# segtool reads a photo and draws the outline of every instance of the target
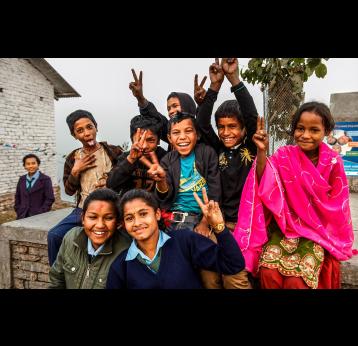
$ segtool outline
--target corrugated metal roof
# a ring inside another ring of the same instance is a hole
[[[28,62],[41,72],[54,86],[54,93],[55,99],[69,97],[78,97],[82,96],[62,77],[44,58],[25,58]]]

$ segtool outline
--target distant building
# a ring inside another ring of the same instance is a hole
[[[30,152],[38,155],[41,160],[40,170],[51,177],[57,198],[59,194],[59,188],[57,178],[57,168],[54,105],[54,99],[69,97],[81,97],[55,70],[44,58],[0,58],[0,181],[0,211],[12,208],[14,203],[14,195],[19,176],[25,174],[22,164],[22,157]]]

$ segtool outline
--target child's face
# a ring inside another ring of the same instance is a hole
[[[143,152],[146,157],[150,152],[152,152],[156,150],[159,143],[159,139],[157,135],[155,134],[149,129],[143,130],[145,129],[141,129],[140,136],[142,136],[145,130],[146,132],[146,136],[142,148],[143,146]]]
[[[326,134],[322,119],[320,116],[312,112],[303,112],[297,124],[294,134],[294,138],[298,146],[305,152],[310,152],[316,150]]]
[[[85,232],[88,237],[91,241],[94,248],[97,249],[103,244],[110,238],[111,238],[117,227],[117,221],[115,209],[113,203],[105,201],[92,201],[88,206],[86,213],[82,217],[82,221]]]
[[[172,118],[177,112],[181,112],[181,105],[179,99],[176,97],[172,97],[167,100],[167,108],[169,117]]]
[[[94,124],[90,119],[86,118],[81,118],[75,122],[74,127],[74,137],[81,142],[84,147],[90,147],[96,145],[96,138],[97,130]]]
[[[27,171],[30,176],[36,173],[36,172],[39,168],[39,164],[38,164],[36,159],[34,158],[27,158],[25,161],[24,167],[26,171]]]
[[[180,156],[187,156],[191,153],[195,146],[197,142],[197,133],[193,123],[191,119],[185,119],[181,121],[172,125],[170,132],[168,136],[169,141],[175,150],[177,150]]]
[[[220,139],[227,148],[231,148],[239,144],[242,140],[245,135],[245,131],[236,117],[226,117],[222,118],[219,118],[217,123],[218,133]]]
[[[124,220],[124,224],[125,228],[130,236],[132,236],[135,240],[144,241],[149,239],[159,233],[158,222],[161,216],[160,209],[155,210],[150,206],[147,205],[146,202],[141,199],[133,199],[125,204],[123,210]]]

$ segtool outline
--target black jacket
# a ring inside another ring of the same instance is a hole
[[[221,205],[226,221],[237,222],[238,210],[241,198],[242,191],[247,177],[257,152],[256,146],[252,140],[253,135],[256,131],[257,117],[257,111],[252,97],[243,83],[242,81],[238,85],[231,88],[239,104],[244,120],[247,134],[240,145],[235,149],[227,149],[223,144],[214,130],[211,124],[211,120],[214,104],[217,98],[218,93],[209,88],[203,101],[198,110],[197,121],[200,129],[209,145],[215,149],[219,159],[219,168],[221,175],[222,198]]]
[[[148,176],[147,172],[148,168],[139,161],[136,161],[133,165],[126,159],[129,154],[129,150],[120,155],[117,159],[117,163],[112,169],[109,173],[106,183],[107,187],[115,191],[121,195],[127,191],[134,188],[139,188],[144,189],[150,192],[153,192],[155,188],[155,182]],[[158,146],[155,152],[157,156],[159,161],[163,158],[166,153],[167,153],[162,147]]]
[[[220,177],[218,166],[218,158],[213,148],[202,143],[196,145],[194,150],[195,154],[195,164],[197,169],[201,176],[205,178],[208,186],[208,198],[218,202],[220,201],[221,194]],[[170,210],[177,197],[179,186],[181,170],[180,161],[180,154],[176,151],[172,151],[167,153],[160,162],[160,164],[166,172],[166,177],[169,188],[169,190],[166,194],[162,194],[155,190],[156,196],[160,204],[160,208],[166,210]]]

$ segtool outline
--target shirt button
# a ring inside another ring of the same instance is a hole
[[[72,267],[71,270],[73,272],[77,269],[74,267]]]

